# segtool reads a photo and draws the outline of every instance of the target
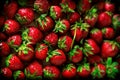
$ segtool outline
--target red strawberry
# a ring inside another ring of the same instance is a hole
[[[66,33],[69,29],[70,28],[70,24],[68,20],[64,19],[62,20],[58,20],[56,23],[55,27],[53,31],[57,33],[63,34],[67,34]]]
[[[96,43],[100,44],[103,40],[103,35],[101,30],[97,28],[93,28],[90,32],[90,36],[95,42],[96,40]],[[99,36],[99,37],[98,38],[98,36]]]
[[[113,39],[115,35],[114,29],[111,27],[106,27],[108,28],[104,28],[102,29],[103,37],[106,39]]]
[[[75,12],[71,13],[69,16],[69,20],[71,24],[75,23],[76,21],[80,20],[81,17],[79,13]]]
[[[34,8],[36,12],[40,13],[44,13],[48,11],[50,6],[49,2],[47,1],[49,0],[35,0],[34,3]]]
[[[13,34],[17,33],[20,29],[20,26],[18,22],[14,20],[10,19],[9,19],[5,21],[4,25],[4,29],[6,33],[10,35]]]
[[[92,68],[91,74],[93,77],[94,78],[103,78],[106,74],[106,69],[105,65],[102,64],[98,64]]]
[[[112,21],[112,18],[109,12],[103,12],[99,14],[98,17],[98,24],[100,28],[105,27],[111,25]]]
[[[34,19],[34,13],[32,9],[30,8],[20,8],[16,14],[15,16],[17,20],[20,24],[30,24]]]
[[[54,24],[53,19],[52,21],[51,17],[50,17],[45,14],[43,14],[38,18],[37,19],[38,26],[40,30],[46,32],[44,31],[49,31],[53,28]]]
[[[9,78],[13,77],[12,76],[12,71],[7,67],[5,67],[1,69],[1,73],[4,77]]]
[[[106,11],[114,12],[115,11],[115,7],[114,3],[110,2],[111,1],[106,1],[105,3],[105,7],[104,7]]]
[[[62,11],[61,7],[57,6],[51,6],[50,9],[50,15],[54,20],[59,19],[62,15]]]
[[[88,10],[90,9],[91,5],[91,0],[79,0],[78,3],[78,7],[77,5],[78,10],[80,13],[84,13]]]
[[[81,48],[77,45],[75,45],[73,49],[69,52],[68,56],[71,62],[72,61],[73,63],[77,63],[80,62],[83,58],[83,54]]]
[[[105,40],[102,45],[101,50],[101,54],[103,58],[112,57],[116,56],[119,50],[119,46],[117,42],[108,40]]]
[[[98,55],[94,55],[89,57],[88,56],[88,60],[90,64],[92,64],[101,63],[103,59],[99,56]]]
[[[10,69],[16,71],[14,70],[19,70],[23,69],[23,64],[17,56],[13,54],[9,54],[11,55],[7,55],[9,56],[7,57],[5,62],[7,67],[10,68]]]
[[[5,33],[1,32],[0,33],[0,40],[2,40],[3,41],[7,39],[7,37]]]
[[[4,10],[7,17],[9,18],[13,18],[14,17],[16,12],[17,12],[18,8],[18,6],[17,2],[13,1],[8,4],[5,4],[5,10]]]
[[[18,56],[21,60],[26,61],[31,61],[34,55],[34,51],[33,46],[32,46],[28,44],[25,44],[23,41],[23,44],[18,48],[17,53],[18,51]]]
[[[87,39],[85,43],[84,44],[83,51],[86,56],[89,56],[97,54],[100,52],[100,48],[99,47],[93,39]]]
[[[54,79],[52,80],[59,78],[60,74],[60,71],[57,67],[53,66],[45,66],[43,69],[43,76],[48,79]]]
[[[95,27],[94,26],[96,23],[98,18],[97,9],[93,7],[87,12],[87,13],[85,17],[85,22],[88,23],[91,27]]]
[[[56,46],[58,41],[58,35],[53,32],[52,32],[48,34],[45,38],[44,42],[49,45]]]
[[[36,61],[33,62],[26,67],[24,71],[24,73],[27,79],[31,79],[34,80],[38,79],[42,79],[42,74],[43,70],[42,69],[42,65]]]
[[[40,60],[45,60],[47,56],[48,50],[48,46],[43,43],[44,44],[37,44],[35,51],[35,57]]]
[[[84,63],[83,65],[79,65],[77,69],[77,74],[82,77],[86,78],[86,77],[90,76],[91,71],[90,66],[90,64],[88,63]]]
[[[26,41],[30,42],[30,44],[35,44],[41,40],[43,36],[40,30],[37,28],[33,26],[30,27],[25,29],[23,33],[22,31],[22,39]]]
[[[5,17],[4,16],[0,16],[0,28],[4,25],[5,19]]]
[[[59,49],[55,49],[57,50],[54,50],[48,54],[48,58],[47,56],[46,61],[47,63],[50,59],[50,63],[51,63],[58,66],[63,65],[61,64],[65,63],[66,59],[66,57],[63,51]]]
[[[25,76],[23,72],[19,70],[15,71],[13,74],[14,80],[24,80],[25,78]]]
[[[74,10],[76,7],[76,5],[74,1],[70,0],[62,0],[60,6],[61,4],[62,10],[62,11],[66,13],[67,12],[74,12]]]
[[[21,45],[22,41],[22,37],[19,35],[14,35],[10,37],[9,37],[7,41],[9,45],[13,48],[15,47],[19,47]]]
[[[5,42],[0,42],[0,56],[8,56],[6,55],[10,54],[10,49],[9,45]]]
[[[76,67],[72,64],[68,64],[68,66],[67,64],[65,68],[63,68],[62,75],[63,77],[67,78],[71,78],[76,76],[76,71],[77,73]]]
[[[59,38],[58,43],[58,47],[64,51],[66,52],[70,51],[72,44],[72,38],[68,36],[63,36]]]
[[[98,9],[99,13],[100,12],[104,11],[105,3],[106,2],[102,0],[100,1],[96,4],[96,5]]]
[[[111,79],[115,79],[117,74],[119,73],[119,71],[117,67],[119,66],[118,62],[113,61],[115,62],[113,62],[111,57],[108,57],[106,61],[106,73],[107,77]]]

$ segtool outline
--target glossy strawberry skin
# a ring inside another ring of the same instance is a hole
[[[6,62],[5,62],[7,67],[11,69],[12,71],[19,70],[23,69],[23,64],[17,56],[13,54],[12,54],[8,55],[8,57],[6,58]]]
[[[14,20],[10,19],[6,20],[4,24],[5,32],[10,35],[13,34],[17,33],[20,29],[20,26],[18,22]]]
[[[95,25],[97,21],[97,17],[92,17],[94,18],[86,18],[85,21],[87,23],[92,27],[94,27],[94,25]]]
[[[26,77],[29,79],[38,79],[36,78],[41,79],[41,77],[43,73],[41,72],[43,72],[42,67],[42,65],[36,61],[33,62],[25,68],[24,72]]]
[[[22,37],[19,35],[12,35],[14,36],[9,37],[7,41],[8,44],[13,47],[16,46],[17,47],[21,45],[22,41]]]
[[[3,56],[8,56],[6,55],[10,54],[10,49],[9,45],[5,42],[0,42],[0,55]]]
[[[32,9],[30,8],[20,8],[16,14],[16,16],[15,16],[17,20],[20,24],[30,24],[34,19],[34,13]]]
[[[9,78],[13,77],[12,76],[12,72],[9,68],[5,67],[1,69],[1,73],[4,77]]]
[[[45,60],[47,56],[48,50],[48,46],[45,44],[38,44],[38,45],[35,50],[35,57],[40,60]]]
[[[110,2],[106,2],[105,5],[105,10],[107,11],[114,12],[115,10],[115,5],[114,4]]]
[[[98,24],[100,28],[109,26],[112,22],[111,16],[106,12],[103,12],[99,14],[98,17]]]
[[[58,35],[56,33],[52,32],[53,33],[49,33],[45,38],[45,42],[53,46],[56,46],[58,41]]]
[[[56,79],[59,78],[60,74],[60,71],[57,67],[53,66],[45,66],[43,69],[43,73],[44,77],[50,79],[48,78],[52,79]],[[50,77],[50,75],[51,75],[51,76]]]
[[[53,51],[53,55],[50,59],[50,62],[55,65],[59,66],[63,64],[64,62],[65,64],[66,58],[65,53],[61,50],[59,49],[57,49],[54,51],[60,53],[57,55],[56,53],[55,56]]]
[[[36,12],[40,13],[44,13],[48,11],[50,6],[49,2],[47,1],[49,0],[43,0],[45,1],[41,0],[35,0],[34,3],[34,8]]]
[[[16,12],[17,12],[18,8],[18,6],[17,2],[13,1],[8,4],[5,4],[4,8],[5,6],[4,10],[5,8],[5,14],[6,14],[8,18],[13,18],[14,17]]]
[[[112,45],[110,41],[104,41],[101,48],[101,55],[103,58],[112,57],[116,56],[119,50],[118,46],[115,44],[113,43]],[[113,45],[114,47],[115,48],[112,47]]]
[[[54,24],[53,19],[52,21],[51,17],[47,16],[46,18],[45,16],[45,21],[46,19],[45,23],[43,19],[42,23],[42,27],[39,23],[38,21],[39,26],[38,24],[38,26],[41,31],[46,32],[44,31],[49,31],[53,28]]]

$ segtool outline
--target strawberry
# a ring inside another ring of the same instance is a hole
[[[99,13],[100,12],[104,11],[105,3],[106,2],[102,0],[100,1],[96,4],[96,5],[98,9]]]
[[[18,9],[18,5],[17,2],[13,1],[8,4],[5,4],[4,8],[5,6],[5,10],[4,10],[7,17],[9,18],[13,18],[15,15]]]
[[[6,63],[6,67],[11,68],[9,69],[16,71],[14,70],[19,70],[23,69],[23,64],[17,56],[13,54],[11,54],[7,56],[5,63]]]
[[[75,12],[71,13],[69,16],[69,20],[71,24],[75,23],[77,20],[78,22],[81,17],[79,13]]]
[[[34,13],[32,9],[30,8],[20,8],[16,14],[15,17],[20,24],[30,24],[34,19]]]
[[[47,31],[49,31],[53,28],[54,24],[54,23],[50,16],[45,15],[47,14],[42,14],[38,19],[37,17],[37,21],[39,29],[44,32]]]
[[[101,64],[98,64],[92,68],[91,74],[93,77],[94,78],[103,78],[106,74],[106,69],[105,65],[104,65],[100,63]]]
[[[116,38],[116,42],[120,43],[120,36],[117,36]]]
[[[49,45],[56,46],[58,41],[58,35],[56,33],[52,32],[50,33],[46,36],[45,37],[45,38],[44,42]]]
[[[77,45],[75,45],[73,49],[69,52],[68,56],[71,62],[72,61],[73,63],[77,63],[81,61],[83,57],[82,49]]]
[[[98,17],[98,21],[97,21],[100,28],[105,27],[111,25],[112,21],[112,20],[111,16],[109,12],[103,12],[99,14]]]
[[[17,33],[20,29],[20,26],[18,22],[14,20],[10,19],[7,19],[4,24],[4,29],[6,33],[10,35],[13,34]]]
[[[4,16],[0,16],[0,28],[4,25],[5,19],[5,17]]]
[[[63,68],[62,75],[62,76],[66,78],[70,78],[75,77],[77,71],[75,66],[71,63],[72,64],[67,64],[65,68]]]
[[[88,57],[88,60],[90,64],[97,64],[95,63],[99,64],[97,63],[102,63],[103,59],[102,60],[101,56],[97,55],[93,55],[93,56]]]
[[[7,35],[5,33],[1,32],[0,33],[0,40],[3,41],[7,39]]]
[[[79,0],[78,3],[78,4],[77,8],[80,13],[84,13],[91,8],[91,0]]]
[[[24,73],[27,79],[31,79],[34,80],[38,79],[42,79],[42,73],[43,75],[42,71],[43,73],[42,66],[42,65],[36,61],[33,62],[27,66],[24,70]]]
[[[74,12],[74,10],[76,7],[76,5],[74,1],[70,0],[62,0],[60,6],[61,4],[62,10],[62,12],[68,13],[69,12]]]
[[[58,49],[56,49],[54,50],[49,53],[47,59],[46,57],[46,61],[47,63],[50,59],[50,63],[53,63],[51,64],[59,66],[66,62],[66,58],[65,54],[62,50]]]
[[[57,67],[53,66],[45,66],[43,69],[43,76],[48,79],[54,79],[52,80],[59,78],[60,74],[60,71]]]
[[[79,65],[77,69],[77,74],[82,77],[86,78],[86,77],[90,76],[91,71],[90,66],[90,64],[88,63],[84,63],[83,65]]]
[[[64,51],[65,52],[71,51],[70,50],[70,49],[72,45],[72,38],[68,36],[63,36],[59,38],[58,43],[58,47]]]
[[[60,6],[51,6],[50,9],[50,16],[55,20],[59,19],[60,17],[61,19],[62,14],[62,10]]]
[[[34,3],[34,10],[39,13],[43,13],[48,12],[49,8],[50,8],[50,4],[49,4],[48,0],[35,0]]]
[[[99,47],[93,39],[87,39],[85,43],[84,42],[84,46],[83,49],[84,47],[83,52],[86,56],[89,56],[97,54],[100,52],[100,48]]]
[[[102,43],[101,50],[101,54],[103,58],[114,57],[116,56],[119,50],[119,46],[117,42],[108,40],[106,40]]]
[[[111,27],[107,27],[102,29],[103,37],[106,39],[113,39],[115,35],[115,32],[113,28]]]
[[[12,35],[12,36],[8,38],[7,42],[10,46],[10,47],[14,48],[15,47],[19,47],[21,45],[22,41],[22,37],[19,35]]]
[[[19,58],[24,61],[31,61],[34,55],[34,51],[33,46],[32,46],[29,44],[27,44],[23,42],[23,43],[17,50],[18,54],[17,52]]]
[[[11,78],[12,77],[12,73],[11,69],[7,68],[9,67],[5,67],[1,69],[1,75],[2,75],[7,78]]]
[[[105,2],[105,6],[104,7],[106,11],[114,12],[115,10],[115,4],[111,2],[109,0]]]
[[[93,7],[87,12],[87,13],[85,17],[85,22],[87,23],[92,27],[94,27],[96,23],[98,18],[97,9]]]
[[[70,24],[68,20],[64,19],[62,20],[58,20],[56,23],[55,27],[53,31],[56,33],[62,34],[66,34],[66,33],[69,29],[70,28]]]
[[[33,26],[29,26],[31,27],[25,29],[22,33],[22,39],[26,41],[32,43],[30,44],[35,44],[41,40],[43,36],[41,31],[37,28]]]
[[[106,63],[106,73],[107,77],[111,79],[115,79],[117,74],[119,73],[119,71],[117,67],[119,65],[118,62],[113,61],[115,62],[113,62],[111,57],[108,57],[105,63]]]
[[[8,56],[6,55],[10,54],[10,49],[9,45],[5,42],[0,42],[0,56]]]
[[[13,74],[14,80],[24,80],[25,78],[25,76],[23,72],[19,70],[15,71]]]
[[[101,30],[97,28],[93,28],[90,32],[90,38],[92,38],[95,42],[96,40],[96,43],[100,44],[103,40],[103,35]],[[98,38],[98,36],[99,36],[99,37]]]
[[[37,44],[36,48],[35,49],[35,57],[40,60],[45,60],[47,56],[48,50],[48,46],[47,45],[43,43],[44,44]]]

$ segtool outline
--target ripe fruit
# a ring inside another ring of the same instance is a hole
[[[107,11],[114,12],[115,11],[115,7],[114,3],[112,3],[108,1],[106,1],[105,4],[105,10]]]
[[[23,72],[19,70],[15,71],[13,74],[14,80],[24,80],[25,78],[25,76]]]
[[[12,76],[12,71],[7,67],[5,67],[1,69],[1,75],[2,75],[7,78],[11,78]]]

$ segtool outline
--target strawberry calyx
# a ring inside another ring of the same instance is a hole
[[[11,55],[7,55],[9,56],[7,57],[5,62],[7,67],[10,65],[10,60],[13,56],[13,54],[9,54]]]
[[[63,70],[63,71],[66,70],[70,71],[76,67],[71,63],[67,65],[66,66]]]
[[[34,80],[37,79],[42,79],[42,76],[40,76],[36,75],[37,71],[36,71],[32,74],[31,75],[30,71],[25,69],[24,72],[26,76],[26,78]]]
[[[21,71],[19,69],[17,72],[16,70],[13,74],[14,80],[18,80],[17,79],[21,73]]]
[[[85,70],[90,71],[90,64],[89,63],[86,63],[79,65],[77,69],[77,72],[82,72],[84,70],[82,69],[87,69]]]
[[[41,9],[37,3],[35,3],[34,6],[34,10],[39,13],[40,13],[44,10]]]
[[[112,12],[107,11],[104,13],[106,13],[110,16],[114,15],[113,14]]]
[[[90,27],[91,26],[87,23],[82,23],[81,26],[81,30],[88,31]]]
[[[26,19],[27,18],[23,16],[23,17],[18,14],[16,14],[15,17],[19,23],[20,22],[22,24],[24,24],[30,20]]]
[[[114,18],[113,16],[112,21],[113,27],[116,31],[119,26],[120,28],[120,16],[119,15]]]
[[[44,77],[50,79],[48,78],[53,79],[51,78],[55,77],[55,73],[54,75],[51,71],[44,69],[43,70]]]
[[[118,63],[119,62],[112,62],[112,58],[110,57],[108,57],[106,63],[106,71],[107,77],[114,79],[115,79],[116,74],[120,71],[117,69]]]
[[[53,31],[57,33],[59,32],[63,33],[64,31],[65,29],[66,31],[66,26],[62,21],[58,20],[56,23],[55,27]]]
[[[103,34],[107,33],[106,32],[106,28],[103,28],[102,31]]]
[[[10,28],[8,24],[7,24],[5,24],[3,30],[3,31],[11,29]]]
[[[27,5],[27,0],[17,0],[19,5],[23,7]]]
[[[99,29],[95,28],[94,28],[89,32],[93,34],[99,31]]]
[[[37,44],[36,46],[36,50],[40,52],[42,50],[48,47],[49,46]]]
[[[66,43],[65,45],[66,40],[66,36],[64,36],[64,37],[59,39],[58,42],[58,47],[61,49],[65,49],[66,47]]]
[[[60,4],[62,8],[62,12],[66,12],[64,13],[69,12],[76,12],[72,9],[71,9],[67,3],[62,3]]]
[[[54,6],[51,6],[50,9],[50,16],[55,20],[57,16],[54,10]]]

